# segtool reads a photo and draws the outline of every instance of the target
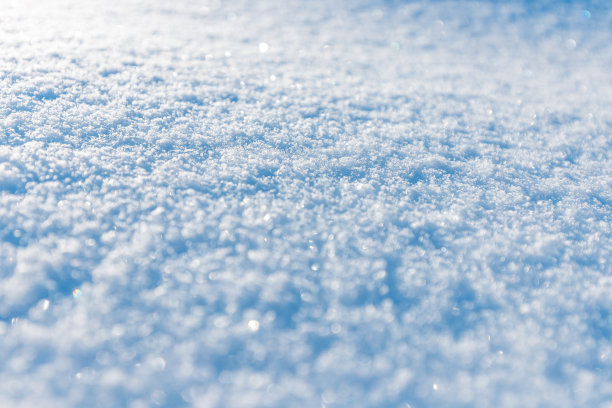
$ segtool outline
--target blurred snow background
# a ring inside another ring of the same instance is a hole
[[[0,407],[321,407],[533,407],[612,406],[612,159],[612,8],[605,2],[550,2],[274,1],[0,0]]]

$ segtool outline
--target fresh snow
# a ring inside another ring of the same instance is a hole
[[[0,0],[0,407],[612,407],[612,7],[607,2],[365,1]]]

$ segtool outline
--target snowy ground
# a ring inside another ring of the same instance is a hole
[[[0,407],[539,407],[612,407],[612,6],[591,2],[529,2],[275,1],[0,0]]]

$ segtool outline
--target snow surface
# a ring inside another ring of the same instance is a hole
[[[612,7],[604,2],[531,2],[277,1],[0,0],[0,407],[538,407],[612,407],[612,78]]]

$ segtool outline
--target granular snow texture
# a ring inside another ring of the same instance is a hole
[[[603,2],[500,2],[324,1],[0,0],[0,407],[612,407],[612,7]]]

